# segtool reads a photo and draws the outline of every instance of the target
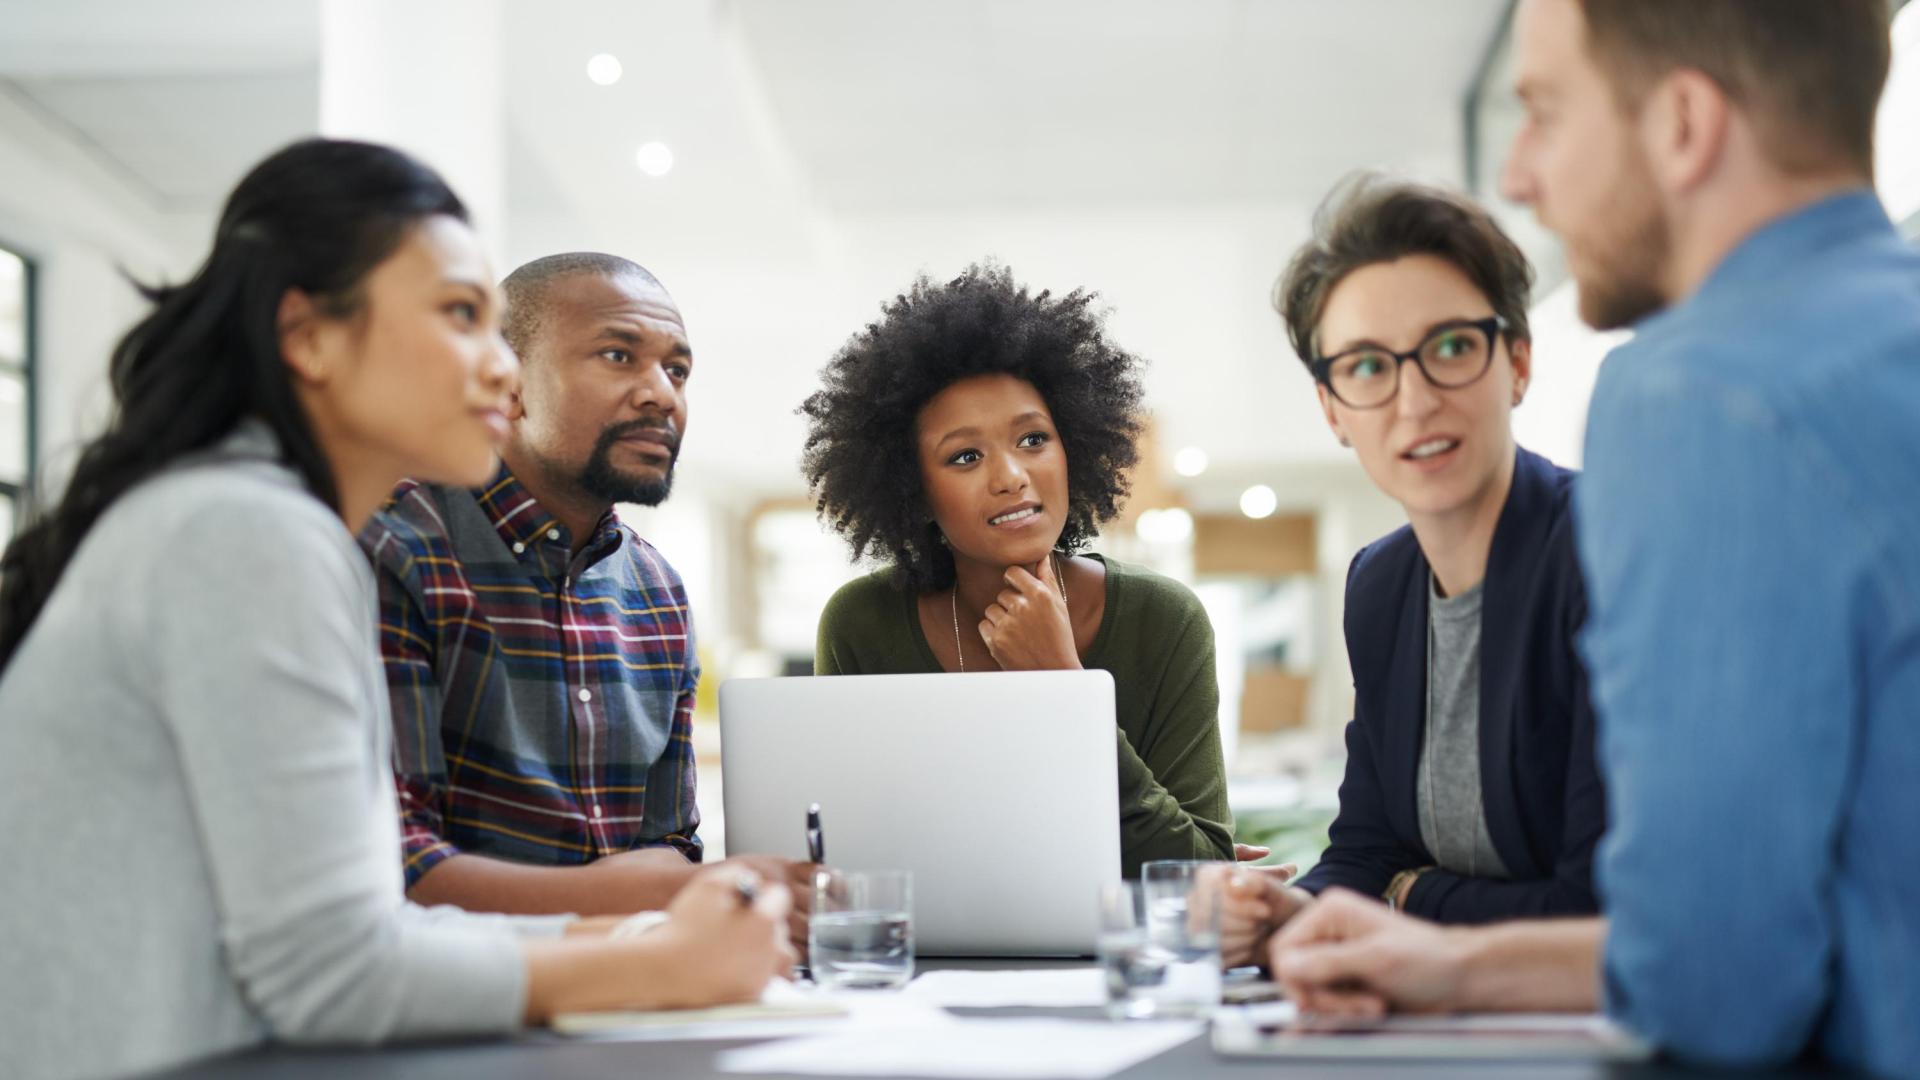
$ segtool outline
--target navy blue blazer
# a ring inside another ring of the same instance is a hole
[[[1594,848],[1605,827],[1605,799],[1595,760],[1595,720],[1585,671],[1574,645],[1588,608],[1576,552],[1571,500],[1573,474],[1524,449],[1518,451],[1514,480],[1494,533],[1483,590],[1479,743],[1483,802],[1491,840],[1513,879],[1472,878],[1437,869],[1423,873],[1408,894],[1405,910],[1444,923],[1476,923],[1531,916],[1591,914],[1599,909],[1590,874]],[[1313,893],[1335,884],[1380,897],[1398,871],[1435,864],[1420,835],[1416,805],[1416,771],[1423,747],[1426,715],[1429,565],[1409,526],[1402,528],[1359,551],[1348,572],[1344,626],[1356,691],[1355,714],[1345,733],[1348,757],[1330,848],[1299,884]]]

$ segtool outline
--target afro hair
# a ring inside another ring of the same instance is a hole
[[[1094,295],[1079,289],[1060,297],[1019,286],[1004,265],[976,264],[943,285],[919,276],[909,290],[883,305],[881,317],[853,336],[822,371],[823,386],[797,410],[810,420],[802,466],[821,519],[847,540],[855,560],[877,555],[892,559],[897,585],[917,592],[947,587],[954,581],[954,565],[927,508],[919,459],[917,417],[924,406],[947,387],[977,375],[1006,374],[1030,383],[1046,401],[1067,456],[1069,503],[1058,550],[1077,551],[1117,514],[1129,491],[1129,472],[1139,459],[1136,444],[1143,427],[1141,361],[1109,341]]]

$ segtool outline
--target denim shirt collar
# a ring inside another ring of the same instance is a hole
[[[1883,205],[1871,188],[1862,187],[1828,197],[1783,215],[1753,231],[1722,260],[1691,297],[1676,303],[1642,321],[1634,330],[1640,336],[1685,316],[1689,311],[1704,309],[1722,295],[1745,295],[1756,284],[1794,271],[1827,249],[1846,246],[1876,233],[1889,233],[1894,229]]]

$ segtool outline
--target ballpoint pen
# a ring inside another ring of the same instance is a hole
[[[817,867],[824,863],[824,840],[820,817],[820,807],[818,803],[811,803],[808,808],[806,816],[806,840],[810,862]],[[810,966],[804,962],[796,966],[795,973],[798,978],[805,980],[812,980]]]

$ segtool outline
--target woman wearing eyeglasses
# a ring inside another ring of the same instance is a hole
[[[1322,862],[1291,887],[1245,872],[1228,885],[1229,960],[1257,957],[1264,936],[1324,889],[1341,886],[1442,923],[1470,923],[1596,911],[1589,864],[1605,820],[1587,679],[1574,645],[1587,605],[1574,549],[1570,473],[1515,445],[1510,414],[1524,397],[1532,365],[1526,311],[1533,271],[1486,212],[1463,198],[1425,187],[1363,176],[1335,190],[1277,288],[1275,299],[1297,353],[1307,360],[1329,426],[1380,489],[1404,507],[1410,524],[1361,549],[1348,572],[1344,628],[1357,693],[1338,812]]]

